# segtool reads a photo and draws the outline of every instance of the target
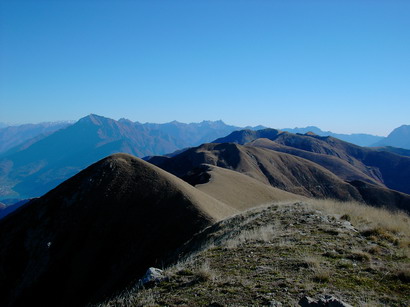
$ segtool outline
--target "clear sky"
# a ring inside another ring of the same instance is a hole
[[[306,1],[278,0],[266,1],[250,0],[124,1],[82,1],[2,0],[0,6],[0,122],[20,123],[62,120],[76,120],[91,113],[118,119],[122,117],[141,122],[166,122],[174,120],[185,122],[222,119],[227,123],[242,126],[260,124],[276,128],[316,125],[322,129],[343,133],[361,132],[384,135],[402,124],[410,124],[410,1],[374,0]]]

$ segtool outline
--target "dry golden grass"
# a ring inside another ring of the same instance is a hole
[[[359,250],[355,250],[351,252],[351,253],[347,258],[354,260],[363,261],[370,261],[372,259],[370,254],[366,252]]]
[[[264,204],[281,201],[302,200],[306,199],[305,197],[287,192],[271,186],[239,172],[234,171],[215,166],[209,165],[210,170],[208,173],[211,177],[209,182],[196,185],[197,189],[207,194],[241,212]]]
[[[312,278],[314,282],[315,281],[321,283],[325,283],[329,282],[330,278],[330,274],[331,275],[329,271],[325,269],[320,268],[316,270]]]
[[[408,214],[400,211],[393,212],[383,208],[378,208],[356,202],[343,202],[331,199],[313,199],[308,201],[315,209],[323,211],[329,214],[339,215],[343,220],[349,220],[356,229],[361,232],[361,234],[367,237],[371,237],[376,240],[378,238],[384,239],[402,247],[405,255],[410,256],[410,218]]]
[[[410,216],[403,212],[393,212],[382,208],[378,208],[356,202],[344,202],[328,199],[323,200],[313,199],[308,201],[313,207],[319,210],[322,210],[329,214],[335,214],[340,215],[343,219],[348,220],[350,219],[351,223],[360,231],[364,231],[367,229],[374,229],[378,228],[387,230],[393,233],[399,233],[408,238],[410,238]]]
[[[320,262],[317,256],[309,255],[304,257],[303,261],[306,265],[308,267],[312,269],[316,270],[320,268]]]
[[[218,279],[218,274],[212,269],[208,260],[205,260],[200,266],[196,268],[195,272],[198,277],[205,281],[210,281],[212,282]]]

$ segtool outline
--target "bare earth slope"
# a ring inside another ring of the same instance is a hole
[[[140,277],[150,265],[160,265],[162,259],[170,252],[189,239],[195,233],[218,220],[237,212],[172,175],[146,162],[126,154],[116,154],[97,162],[40,198],[32,201],[0,221],[0,234],[8,234],[0,236],[0,281],[1,287],[0,306],[80,306],[92,301],[100,300],[123,288],[130,282]]]

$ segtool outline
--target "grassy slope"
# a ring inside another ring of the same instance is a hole
[[[301,200],[306,198],[302,196],[294,194],[278,189],[245,175],[241,173],[211,165],[207,165],[209,178],[208,182],[196,185],[195,187],[199,190],[203,192],[241,212],[248,209],[253,208],[259,205],[280,201]]]
[[[176,264],[165,271],[169,279],[150,288],[142,289],[133,288],[103,305],[104,306],[177,305],[193,306],[214,304],[238,306],[261,305],[280,302],[285,306],[294,306],[302,296],[307,295],[314,297],[324,294],[332,294],[353,305],[366,306],[408,306],[410,302],[410,261],[409,257],[410,227],[410,220],[407,215],[390,213],[383,210],[353,203],[340,203],[332,201],[310,201],[306,203],[282,203],[258,208],[222,221],[204,230],[179,251],[183,256]]]

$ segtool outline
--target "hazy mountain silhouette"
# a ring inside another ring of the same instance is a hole
[[[320,136],[331,136],[345,141],[354,144],[361,146],[371,146],[377,142],[385,138],[384,137],[368,134],[359,133],[349,134],[344,134],[334,133],[330,131],[324,131],[319,128],[315,126],[310,126],[303,128],[284,128],[280,130],[295,133],[299,133],[304,134],[310,132],[312,132]]]
[[[209,141],[218,136],[225,135],[238,127],[225,125],[222,121],[213,122],[207,121],[196,124],[184,124],[176,122],[165,124],[146,124],[134,123],[128,120],[122,119],[118,121],[92,114],[71,125],[33,143],[18,146],[14,148],[0,158],[0,199],[12,197],[27,198],[40,196],[90,164],[108,155],[119,152],[129,153],[139,157],[162,154],[172,152],[182,148],[200,144],[205,140]]]
[[[375,143],[374,146],[389,146],[407,149],[410,149],[410,125],[403,125],[393,130],[387,137],[380,141]]]
[[[313,135],[292,134],[287,132],[283,132],[273,129],[263,129],[265,130],[254,131],[244,130],[240,131],[236,131],[224,138],[220,138],[214,141],[218,143],[233,142],[240,144],[244,144],[255,140],[259,138],[266,138],[278,144],[318,154],[336,157],[346,162],[363,174],[382,184],[391,189],[410,194],[410,157],[401,156],[391,152],[379,151],[375,149],[362,147],[331,137],[324,137]],[[340,172],[334,172],[343,178],[352,179],[355,177],[346,177],[342,173],[347,172],[347,168],[343,168]],[[317,159],[311,159],[313,161],[326,167],[326,161],[321,162]],[[327,168],[333,171],[339,167],[337,163],[331,168]],[[306,153],[303,157],[310,159]],[[296,150],[288,153],[296,154]],[[364,179],[356,177],[359,181]]]
[[[0,237],[0,281],[2,293],[0,300],[0,306],[77,306],[100,300],[123,288],[143,275],[149,266],[159,265],[168,253],[173,251],[200,230],[214,222],[237,212],[233,209],[202,192],[176,177],[146,162],[126,154],[117,154],[108,157],[92,165],[42,197],[30,202],[0,221],[0,233],[7,234]]]
[[[56,131],[60,129],[65,128],[71,124],[71,122],[44,122],[46,123],[32,124],[27,124],[15,126],[0,127],[0,153],[5,152],[14,147],[24,143],[32,139],[38,140],[47,136]]]

